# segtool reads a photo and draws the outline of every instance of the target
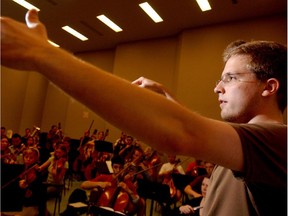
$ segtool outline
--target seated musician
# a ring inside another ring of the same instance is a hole
[[[132,181],[135,186],[138,187],[137,184],[137,180],[140,179],[144,179],[148,181],[153,181],[153,169],[147,166],[149,165],[143,162],[146,162],[144,161],[145,157],[144,152],[140,146],[138,146],[134,148],[131,160],[131,162],[128,162],[124,165],[129,167],[127,171],[127,174],[125,175],[125,179],[128,178]]]
[[[12,145],[9,146],[9,148],[12,153],[16,158],[16,164],[24,164],[23,159],[23,151],[26,147],[22,142],[21,135],[17,133],[14,133],[12,136],[11,141]]]
[[[133,149],[136,147],[136,143],[134,142],[134,138],[132,136],[128,135],[127,135],[125,139],[125,147],[121,147],[121,151],[120,149],[116,149],[119,147],[115,147],[114,152],[114,154],[118,154],[119,155],[127,162],[129,162],[131,158]]]
[[[88,165],[94,163],[92,162],[97,160],[97,153],[95,149],[95,140],[91,139],[89,141],[82,145],[84,146],[79,150],[80,152],[80,153],[75,160],[73,164],[73,168],[74,172],[78,175],[79,180],[87,180],[87,174],[85,177],[85,170],[86,170]]]
[[[37,170],[38,166],[37,164],[40,155],[38,149],[31,147],[27,147],[23,152],[23,158],[25,167],[25,171],[20,176],[19,187],[24,190],[24,199],[23,208],[20,216],[40,216],[45,214],[46,210],[46,201],[45,196],[46,192],[45,188],[42,183],[42,178],[41,174]]]
[[[205,170],[206,172],[195,177],[195,179],[191,182],[184,188],[184,192],[189,196],[193,198],[199,197],[202,196],[201,193],[202,185],[201,187],[204,177],[210,177],[215,166],[216,165],[210,162],[206,161],[204,163]]]
[[[140,216],[145,215],[145,203],[143,199],[138,196],[136,189],[132,182],[128,180],[122,180],[125,173],[126,169],[124,169],[124,160],[120,156],[116,155],[111,160],[112,164],[113,174],[106,174],[100,175],[93,179],[88,181],[84,181],[81,185],[81,188],[85,190],[91,190],[100,188],[104,190],[103,191],[99,198],[97,202],[97,206],[108,207],[112,208],[116,211],[121,212],[128,215],[132,215],[136,214]]]
[[[175,215],[184,215],[182,214],[188,215],[199,216],[203,215],[203,214],[202,210],[205,203],[206,194],[208,186],[209,186],[210,179],[207,175],[206,177],[204,177],[201,183],[201,195],[198,197],[191,200],[188,200],[188,202],[178,208],[174,214]]]
[[[178,201],[181,199],[181,195],[182,195],[181,191],[175,187],[172,176],[173,173],[176,173],[185,175],[185,172],[183,168],[179,163],[181,161],[177,160],[176,159],[176,155],[168,155],[168,162],[163,164],[160,169],[158,176],[163,179],[162,182],[163,184],[167,184],[170,188],[170,195],[173,201],[177,202]]]
[[[65,146],[61,143],[55,150],[53,155],[44,163],[39,167],[39,171],[42,171],[47,169],[48,173],[47,179],[46,184],[47,182],[47,194],[48,198],[53,197],[58,194],[61,190],[61,186],[65,185],[64,184],[64,180],[66,172],[69,167],[67,156],[67,150]]]
[[[3,135],[1,138],[1,155],[0,153],[1,160],[1,164],[15,164],[16,162],[16,158],[14,154],[13,154],[9,148],[9,140],[7,136]]]

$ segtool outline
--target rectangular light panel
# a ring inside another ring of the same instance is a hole
[[[47,41],[52,45],[56,47],[61,47],[59,45],[50,40]]]
[[[79,39],[83,41],[85,41],[89,39],[77,31],[72,28],[68,26],[63,26],[62,29],[66,31]]]
[[[122,30],[122,29],[107,17],[104,15],[101,15],[97,16],[97,18],[110,28],[116,32],[121,32]]]
[[[12,0],[16,3],[17,3],[23,7],[29,10],[32,9],[37,9],[35,10],[40,11],[40,9],[31,4],[24,0]]]
[[[149,4],[150,3],[145,2],[138,5],[146,12],[146,13],[155,23],[162,22],[163,20],[157,13]]]
[[[211,10],[211,7],[208,1],[209,0],[196,0],[198,4],[202,11],[206,11]]]

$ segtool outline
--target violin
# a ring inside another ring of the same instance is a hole
[[[22,173],[21,173],[19,177],[21,178],[20,182],[22,182],[25,187],[23,187],[24,189],[25,188],[35,180],[37,176],[37,170],[39,166],[37,165],[39,164],[36,164],[31,167],[27,169]],[[22,188],[21,186],[20,187]]]
[[[60,170],[64,167],[65,163],[67,160],[66,158],[61,158],[57,160],[56,160],[54,164],[53,165],[53,170],[56,172],[54,173],[58,173],[62,171]]]

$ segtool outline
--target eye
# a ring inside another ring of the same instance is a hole
[[[222,81],[225,83],[227,83],[233,80],[237,80],[236,76],[235,76],[231,74],[225,74],[227,75],[223,76]]]

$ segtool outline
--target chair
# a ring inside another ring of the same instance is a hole
[[[65,184],[56,184],[44,182],[43,184],[47,187],[48,190],[48,187],[54,187],[56,190],[52,193],[47,194],[48,199],[53,198],[55,199],[53,215],[54,216],[56,215],[56,210],[58,213],[57,215],[59,215],[60,211],[60,206],[62,199],[62,195],[65,188]]]
[[[64,188],[64,195],[66,195],[66,190],[69,190],[73,185],[73,174],[69,172],[66,172],[64,182],[65,187]]]

